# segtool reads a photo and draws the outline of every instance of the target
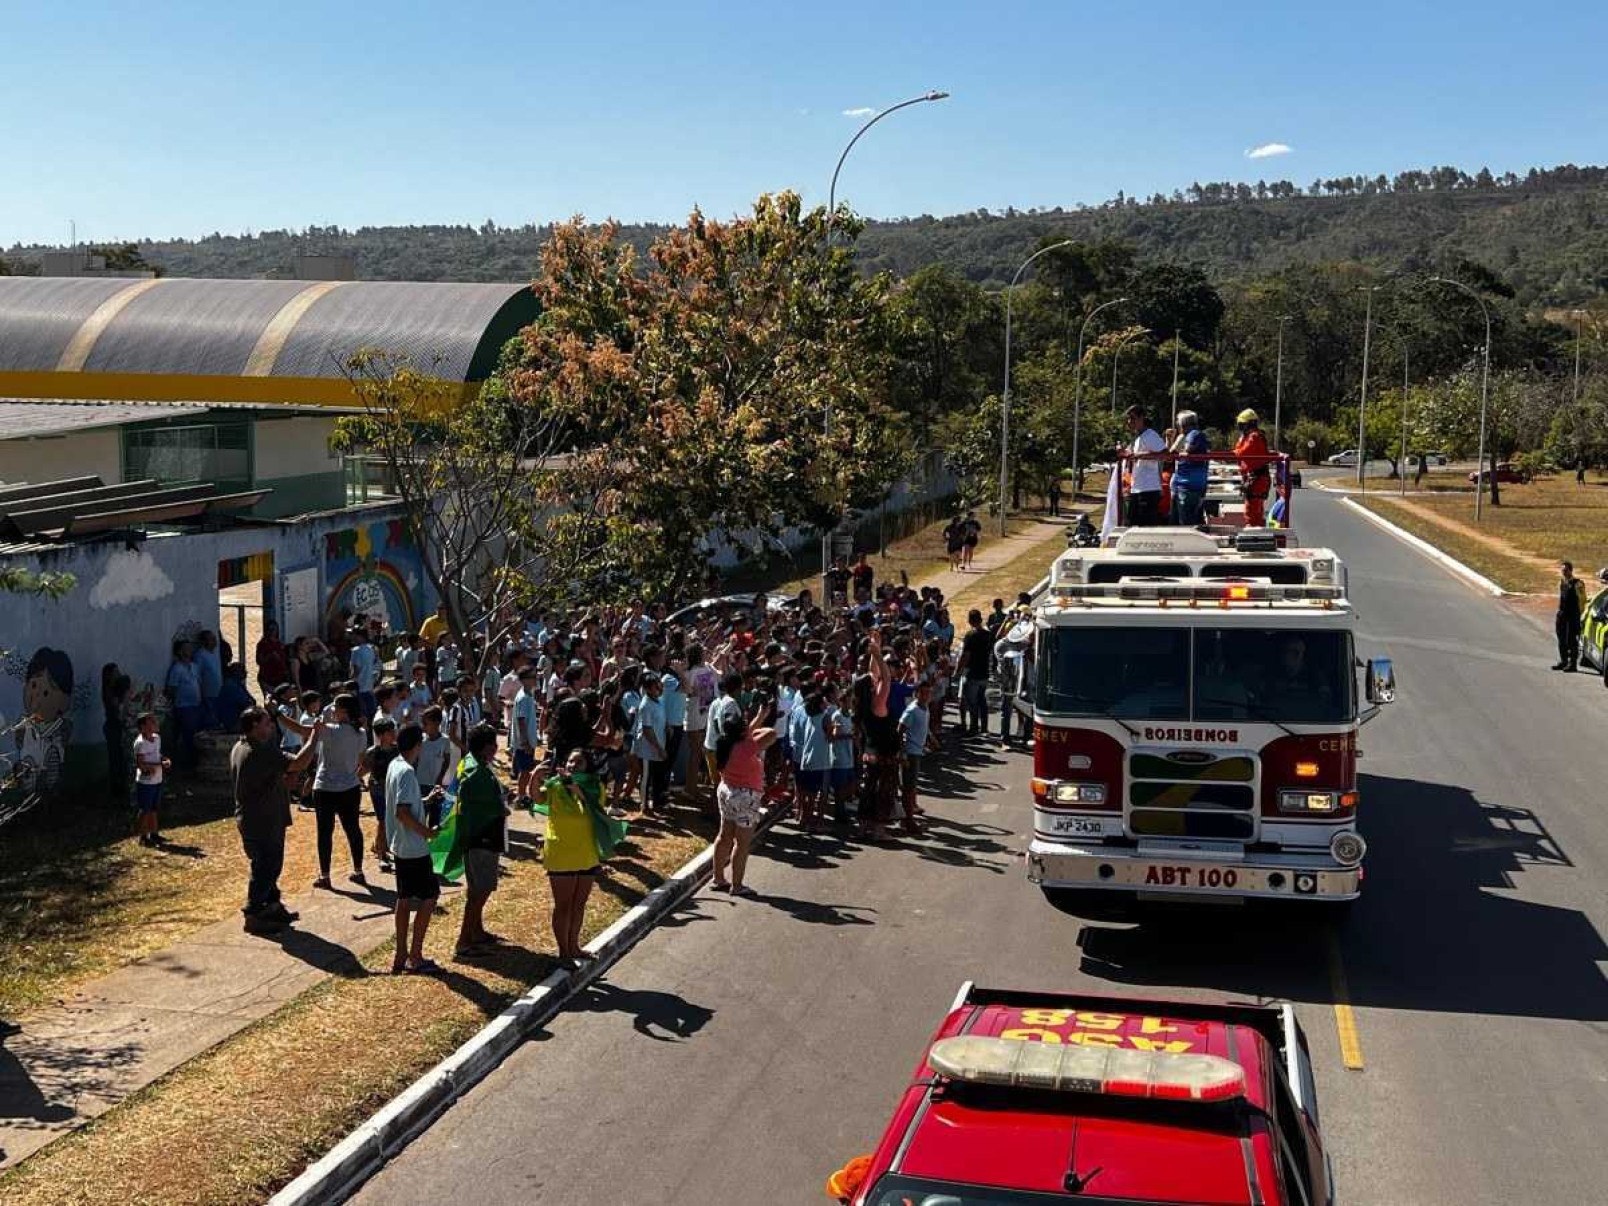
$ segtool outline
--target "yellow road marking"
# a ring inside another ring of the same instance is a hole
[[[1364,1070],[1364,1060],[1354,1012],[1350,1002],[1349,990],[1337,937],[1331,932],[1328,939],[1329,970],[1336,1028],[1344,1066],[1350,1070]]]

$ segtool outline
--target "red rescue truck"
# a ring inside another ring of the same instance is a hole
[[[1359,896],[1366,846],[1358,831],[1357,732],[1395,693],[1394,671],[1386,658],[1359,664],[1354,649],[1355,614],[1347,597],[1345,566],[1329,548],[1281,547],[1270,530],[1248,528],[1229,533],[1180,528],[1130,528],[1102,548],[1071,548],[1058,557],[1036,603],[1025,667],[1015,687],[1018,709],[1031,713],[1034,739],[1034,834],[1026,856],[1027,875],[1052,897],[1086,891],[1342,902]]]
[[[1319,1128],[1315,1087],[1307,1045],[1290,1006],[1168,1003],[1082,995],[982,989],[966,983],[930,1044],[874,1153],[852,1161],[828,1180],[827,1195],[852,1206],[1047,1206],[1051,1203],[1243,1206],[1326,1206],[1333,1202],[1332,1173]]]

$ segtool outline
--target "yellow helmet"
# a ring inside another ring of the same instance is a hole
[[[1238,413],[1236,419],[1236,423],[1241,425],[1259,422],[1259,418],[1256,412],[1252,409],[1247,408]]]

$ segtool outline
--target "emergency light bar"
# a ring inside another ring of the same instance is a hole
[[[1152,578],[1093,584],[1078,582],[1057,582],[1047,591],[1051,598],[1059,600],[1107,599],[1227,604],[1241,602],[1314,602],[1339,600],[1343,595],[1337,587],[1329,584],[1273,584],[1263,579],[1244,581],[1220,578],[1198,579],[1156,579]]]
[[[1238,1064],[1218,1056],[1098,1046],[1068,1045],[980,1036],[962,1036],[938,1040],[930,1049],[927,1062],[938,1074],[966,1083],[1117,1096],[1207,1102],[1242,1097],[1245,1087],[1244,1071]]]

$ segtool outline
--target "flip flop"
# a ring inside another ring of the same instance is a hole
[[[443,969],[434,961],[428,958],[423,960],[419,964],[404,967],[405,974],[414,975],[427,975],[441,972]]]
[[[716,881],[711,884],[711,891],[726,893],[730,893],[732,889],[731,883]]]
[[[731,894],[735,897],[749,899],[756,898],[760,895],[756,890],[746,885],[739,887],[735,887],[731,889]]]

